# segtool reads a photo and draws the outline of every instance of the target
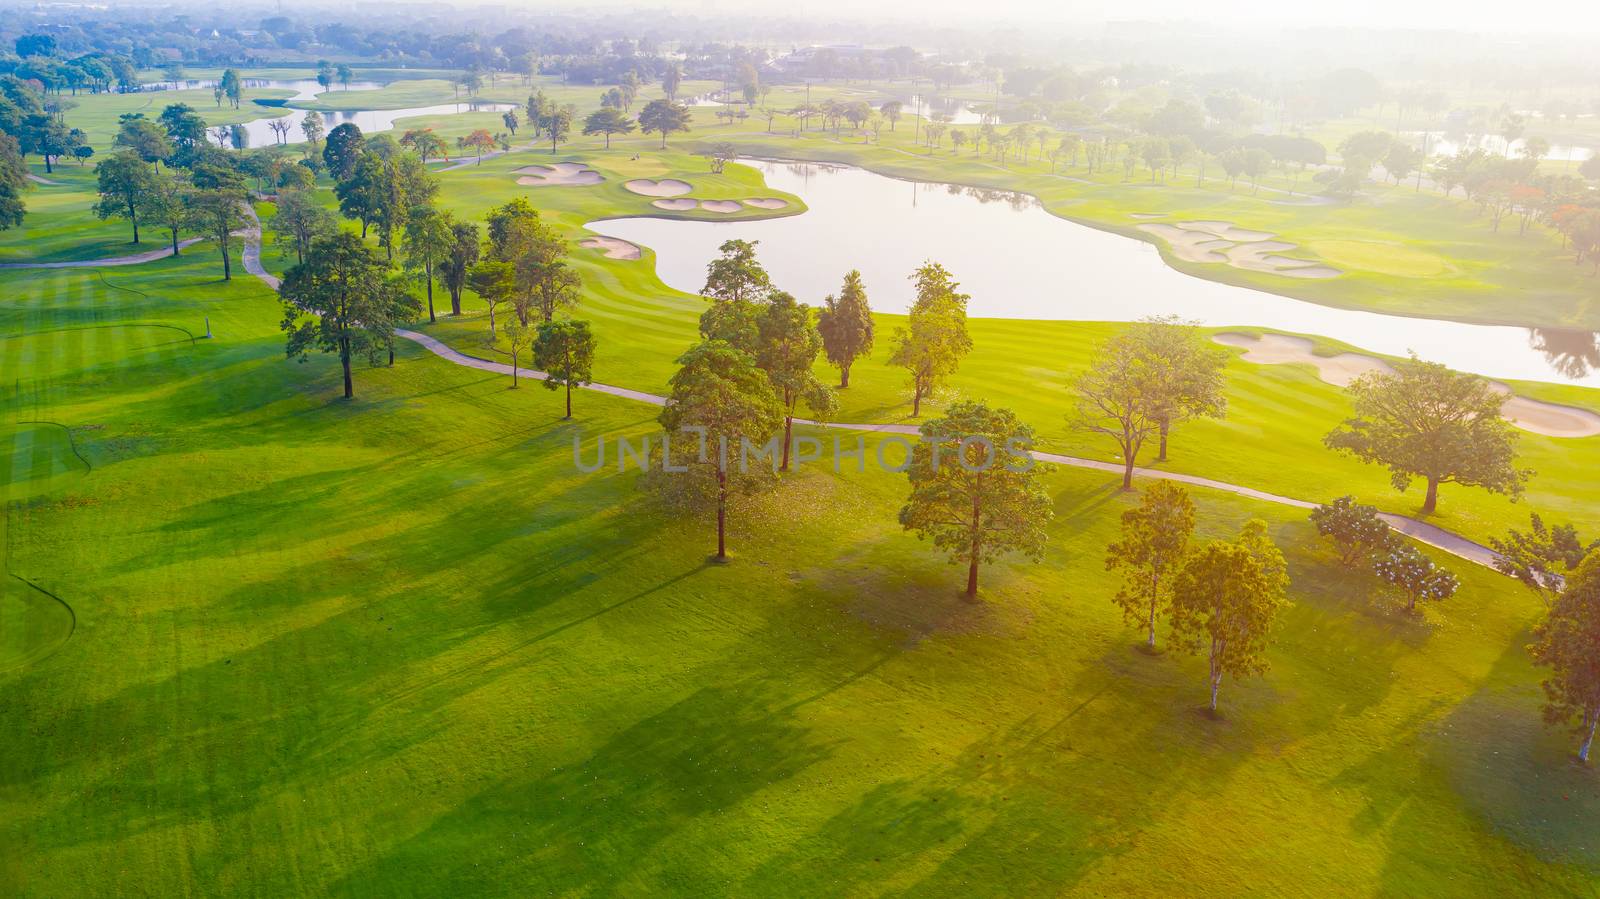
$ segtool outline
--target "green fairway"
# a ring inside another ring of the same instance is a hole
[[[155,346],[127,328],[41,333],[32,352],[58,360],[34,405],[75,432],[92,472],[7,509],[7,566],[70,603],[79,627],[53,654],[0,677],[0,709],[27,737],[6,742],[4,869],[25,894],[106,893],[134,882],[153,894],[652,892],[698,884],[702,893],[745,895],[882,891],[1017,893],[1146,889],[1226,891],[1241,866],[1261,866],[1264,891],[1476,892],[1482,889],[1581,890],[1600,862],[1584,833],[1600,799],[1591,779],[1565,767],[1566,738],[1538,726],[1532,675],[1520,648],[1538,604],[1495,574],[1465,569],[1462,595],[1417,621],[1398,615],[1370,581],[1341,570],[1298,514],[1200,490],[1202,534],[1230,534],[1247,516],[1268,516],[1297,585],[1265,678],[1225,685],[1225,721],[1205,717],[1202,662],[1141,655],[1108,598],[1115,585],[1099,558],[1129,500],[1102,474],[1062,470],[1048,479],[1057,514],[1044,563],[991,566],[981,607],[957,599],[957,572],[893,524],[903,478],[806,468],[736,522],[734,565],[708,567],[709,524],[677,525],[624,475],[574,471],[570,439],[650,432],[652,408],[586,392],[574,423],[560,423],[557,397],[403,347],[395,368],[358,369],[356,402],[337,403],[336,366],[284,362],[272,299],[252,280],[220,285],[207,258],[142,266],[137,283],[153,300],[109,291],[85,273],[11,274],[5,321],[64,326],[91,309],[106,324],[214,322],[216,340]]]
[[[355,399],[344,402],[335,358],[285,359],[279,299],[234,256],[228,283],[215,246],[202,242],[178,257],[121,267],[0,270],[0,499],[0,720],[0,891],[21,896],[1038,895],[1592,895],[1600,876],[1600,782],[1572,761],[1569,733],[1541,725],[1539,677],[1525,649],[1545,607],[1512,579],[1430,550],[1463,581],[1458,595],[1408,616],[1372,575],[1342,563],[1300,510],[1195,487],[1199,538],[1224,538],[1260,517],[1287,558],[1292,587],[1261,677],[1223,682],[1221,717],[1206,714],[1206,659],[1146,651],[1111,600],[1121,582],[1104,557],[1136,495],[1107,472],[1060,467],[1044,477],[1054,514],[1043,559],[987,563],[978,604],[960,598],[963,571],[899,526],[907,476],[869,466],[805,464],[731,516],[731,563],[715,564],[713,522],[674,514],[617,463],[615,440],[658,436],[656,405],[580,390],[568,422],[558,392],[450,362],[401,339],[392,365],[355,367]],[[1279,206],[1241,190],[1076,182],[1038,167],[917,153],[903,121],[877,145],[714,126],[708,112],[692,134],[575,142],[515,151],[441,173],[440,205],[467,221],[522,195],[570,242],[584,290],[573,315],[593,323],[596,382],[664,394],[706,302],[660,283],[649,246],[633,261],[576,246],[593,220],[648,214],[710,221],[804,214],[802,198],[774,191],[742,164],[716,174],[699,150],[725,138],[750,151],[849,161],[898,174],[1035,192],[1053,212],[1134,236],[1130,209],[1278,229],[1348,276],[1284,287],[1262,272],[1202,273],[1349,307],[1483,318],[1508,280],[1532,283],[1525,320],[1588,321],[1580,274],[1506,251],[1474,221],[1401,241],[1385,215],[1449,221],[1451,201],[1385,189],[1373,207]],[[1303,365],[1259,365],[1229,360],[1226,418],[1179,424],[1164,468],[1315,502],[1350,493],[1390,511],[1415,514],[1421,492],[1396,493],[1385,471],[1328,451],[1321,438],[1352,413],[1348,396]],[[923,417],[970,398],[1014,409],[1050,451],[1115,462],[1112,442],[1070,425],[1070,383],[1120,324],[972,319],[973,351]],[[1600,533],[1599,440],[1524,435],[1518,461],[1538,471],[1521,502],[1449,485],[1431,523],[1479,541],[1526,524],[1529,511]],[[94,221],[92,170],[73,167],[29,194],[27,225],[0,234],[0,262],[97,259],[161,246],[157,233],[133,249],[125,223]],[[905,317],[877,315],[877,351],[855,365],[836,422],[914,425],[905,371],[888,366],[890,336]],[[667,213],[623,183],[671,177],[690,181],[695,200],[783,196],[787,209]],[[409,325],[467,354],[497,359],[482,302],[469,293],[459,319],[436,288],[437,323]],[[317,102],[426,105],[452,87],[432,77]],[[587,163],[605,180],[582,188],[521,186],[518,169],[561,161]],[[1525,395],[1600,410],[1591,388],[1516,383]],[[874,456],[882,435],[800,427],[808,435]],[[480,112],[425,120],[451,138],[499,118]],[[608,465],[586,474],[574,463],[606,439]],[[262,262],[281,275],[294,259],[268,240]],[[510,97],[529,88],[505,74],[483,95]]]

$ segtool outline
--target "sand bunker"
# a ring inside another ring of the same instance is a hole
[[[1339,270],[1309,261],[1279,254],[1296,249],[1296,244],[1272,239],[1276,234],[1239,228],[1228,222],[1216,221],[1189,221],[1175,224],[1149,223],[1136,226],[1141,230],[1161,238],[1178,258],[1190,262],[1210,264],[1224,264],[1243,270],[1256,271],[1296,278],[1331,278],[1343,274]]]
[[[634,179],[625,182],[623,186],[631,192],[645,196],[666,198],[679,196],[689,193],[693,186],[686,182],[675,179],[665,179],[658,181],[647,179]]]
[[[699,206],[699,201],[692,199],[658,199],[652,201],[652,205],[661,209],[675,211],[683,211],[695,209]]]
[[[751,207],[771,210],[785,208],[789,205],[786,200],[778,198],[752,198],[743,200],[744,204]]]
[[[1315,366],[1322,381],[1339,386],[1346,386],[1357,377],[1371,371],[1393,371],[1392,367],[1382,359],[1354,353],[1343,353],[1333,356],[1314,355],[1312,342],[1304,338],[1268,333],[1259,338],[1235,333],[1221,333],[1212,338],[1218,343],[1246,349],[1243,359],[1258,364],[1302,363]],[[1585,409],[1545,402],[1513,394],[1509,385],[1491,381],[1491,388],[1503,394],[1512,394],[1502,408],[1503,415],[1518,428],[1549,437],[1584,437],[1600,435],[1600,415]]]
[[[1162,218],[1167,215],[1164,213],[1139,213],[1129,213],[1130,217],[1138,219],[1149,219]]]
[[[723,200],[704,200],[699,203],[700,207],[705,210],[712,212],[724,214],[729,214],[739,212],[743,208],[739,201]]]
[[[581,163],[562,162],[549,165],[532,165],[515,170],[514,174],[523,175],[516,182],[523,186],[586,186],[602,183],[603,179],[600,174]]]
[[[634,260],[641,258],[641,251],[639,247],[627,241],[603,236],[594,236],[581,239],[579,246],[586,248],[602,250],[606,257],[615,259]]]

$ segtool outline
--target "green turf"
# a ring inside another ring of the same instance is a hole
[[[1105,474],[1061,469],[1046,478],[1056,511],[1044,560],[987,566],[981,606],[959,601],[960,573],[896,525],[904,476],[807,467],[734,521],[732,565],[710,565],[711,523],[669,518],[627,473],[575,471],[571,441],[653,433],[655,408],[585,391],[565,424],[557,393],[448,363],[403,342],[394,368],[356,369],[356,401],[341,402],[333,360],[285,361],[275,298],[253,277],[223,284],[214,248],[126,269],[0,272],[1,449],[6,449],[5,570],[60,598],[77,628],[43,655],[50,616],[32,592],[4,594],[0,642],[0,714],[17,736],[0,747],[0,886],[15,895],[433,895],[1238,894],[1485,895],[1592,894],[1600,853],[1591,838],[1600,792],[1591,772],[1570,766],[1568,735],[1539,725],[1537,679],[1523,648],[1541,611],[1536,599],[1500,576],[1447,559],[1465,582],[1457,598],[1410,619],[1366,577],[1339,566],[1298,511],[1196,490],[1202,535],[1232,534],[1247,517],[1267,517],[1295,583],[1264,678],[1224,685],[1222,721],[1207,718],[1202,660],[1142,654],[1109,599],[1117,586],[1102,557],[1130,498]],[[1227,421],[1184,425],[1174,442],[1173,467],[1310,498],[1348,491],[1403,509],[1381,473],[1328,454],[1317,439],[1348,410],[1342,395],[1301,368],[1232,362]],[[521,193],[574,238],[585,220],[650,208],[619,185],[628,177],[684,176],[704,197],[747,197],[760,181],[742,166],[712,177],[699,157],[654,151],[653,137],[614,149],[515,154],[444,174],[446,204],[469,217]],[[1064,384],[1113,325],[974,320],[975,353],[936,404],[972,395],[1017,408],[1053,448],[1106,457],[1110,448],[1066,429]],[[660,391],[704,301],[662,287],[649,265],[574,251],[587,285],[581,310],[600,334],[599,380]],[[1524,506],[1449,489],[1439,523],[1471,534],[1494,532],[1534,509],[1596,529],[1592,441],[1527,436],[1523,456],[1542,472]],[[884,365],[886,343],[854,372],[841,419],[905,420],[904,379]],[[609,179],[596,188],[516,188],[513,169],[553,158],[588,160]],[[468,352],[487,353],[478,305],[431,330]],[[1539,387],[1544,397],[1591,403],[1586,389]]]
[[[1298,513],[1199,491],[1202,531],[1215,536],[1263,514],[1288,552],[1296,588],[1265,678],[1225,686],[1225,720],[1206,718],[1200,661],[1142,655],[1108,599],[1114,585],[1099,558],[1128,499],[1102,474],[1062,470],[1047,479],[1057,512],[1045,560],[988,567],[982,606],[958,600],[959,573],[893,524],[903,478],[806,469],[736,522],[733,565],[708,566],[709,523],[668,521],[629,476],[573,470],[570,437],[648,433],[651,408],[585,392],[574,423],[562,424],[556,395],[446,363],[404,344],[396,367],[357,370],[357,401],[341,403],[331,360],[284,362],[272,299],[251,281],[220,286],[208,258],[141,267],[145,303],[70,271],[8,276],[7,325],[66,326],[92,314],[104,324],[214,322],[216,340],[154,346],[131,327],[49,332],[35,407],[76,430],[93,472],[7,509],[7,565],[72,604],[79,629],[50,656],[0,677],[0,711],[25,738],[5,742],[1,866],[17,894],[474,894],[691,892],[701,894],[1229,892],[1246,870],[1260,892],[1583,892],[1600,863],[1585,835],[1600,794],[1564,761],[1567,739],[1537,727],[1533,677],[1521,652],[1537,602],[1491,573],[1467,569],[1460,597],[1414,621],[1332,560]]]

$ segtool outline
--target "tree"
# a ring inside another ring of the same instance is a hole
[[[662,77],[662,85],[663,91],[669,103],[675,103],[677,95],[682,79],[682,70],[677,62],[669,63]]]
[[[440,278],[451,294],[452,316],[461,316],[461,292],[467,286],[468,275],[479,259],[479,233],[477,225],[470,222],[454,221],[451,226],[451,239],[450,252],[439,265]]]
[[[230,101],[234,108],[239,108],[242,98],[243,87],[239,74],[234,68],[228,68],[223,73],[218,85],[223,95]]]
[[[1397,538],[1374,506],[1357,504],[1352,496],[1346,495],[1326,504],[1320,505],[1313,510],[1310,517],[1319,534],[1333,541],[1338,550],[1341,563],[1348,568],[1387,550]]]
[[[347,122],[334,127],[328,134],[322,152],[322,156],[331,176],[337,181],[348,179],[365,155],[364,151],[365,139],[360,129],[355,123]]]
[[[406,131],[400,141],[401,146],[410,149],[418,154],[425,164],[432,155],[448,160],[448,146],[444,140],[432,131],[431,127]]]
[[[302,189],[280,191],[276,214],[269,224],[280,247],[285,254],[292,247],[296,257],[296,264],[304,263],[307,253],[315,241],[334,232],[338,227],[334,215],[317,201],[311,191]]]
[[[811,319],[809,306],[795,302],[793,295],[780,291],[772,291],[757,324],[758,340],[757,365],[767,373],[784,409],[784,431],[780,471],[788,471],[792,438],[792,425],[796,405],[803,400],[815,417],[824,418],[836,408],[833,393],[817,379],[813,371],[814,361],[821,350],[822,340]]]
[[[982,401],[965,401],[952,405],[941,418],[923,423],[907,469],[912,491],[898,518],[902,526],[947,553],[952,563],[967,563],[966,599],[976,600],[980,564],[1014,551],[1038,561],[1046,540],[1045,527],[1053,515],[1052,503],[1040,480],[1041,469],[1027,452],[1033,443],[1033,432],[1008,409],[992,409]]]
[[[336,66],[336,76],[343,89],[347,91],[353,78],[353,69],[347,64],[341,63]]]
[[[595,339],[587,321],[577,320],[539,322],[534,348],[534,366],[547,374],[543,384],[550,390],[565,389],[566,419],[572,419],[572,389],[592,383],[592,373]]]
[[[376,155],[363,153],[356,160],[347,174],[338,180],[334,188],[340,212],[346,218],[361,221],[361,237],[366,238],[371,224],[382,218],[387,195],[385,164]],[[334,147],[334,141],[331,135],[327,146]]]
[[[154,169],[131,151],[122,151],[104,160],[95,167],[100,199],[95,208],[95,215],[102,220],[113,217],[125,218],[131,223],[134,245],[139,243],[139,216],[145,205],[145,198],[154,186]]]
[[[1494,567],[1502,573],[1515,578],[1537,594],[1548,604],[1564,587],[1567,579],[1591,553],[1600,548],[1600,541],[1584,544],[1571,524],[1547,526],[1538,514],[1532,513],[1531,517],[1531,532],[1525,533],[1512,529],[1505,539],[1489,538],[1488,545],[1495,552]]]
[[[165,130],[154,121],[147,119],[141,114],[134,113],[121,116],[118,134],[113,142],[114,146],[132,151],[144,162],[157,164],[173,154],[174,147]]]
[[[231,280],[230,256],[233,232],[245,226],[248,221],[244,213],[245,193],[241,180],[235,174],[232,179],[223,178],[209,182],[215,186],[203,187],[189,192],[186,197],[190,224],[216,242],[223,262],[224,281]],[[197,176],[196,183],[201,183]]]
[[[319,112],[313,110],[307,112],[301,123],[301,129],[311,150],[315,151],[325,135],[324,122]]]
[[[1077,395],[1076,412],[1068,420],[1078,428],[1112,437],[1118,445],[1124,469],[1122,488],[1132,490],[1132,478],[1138,455],[1147,439],[1159,431],[1163,406],[1158,400],[1164,393],[1159,381],[1162,371],[1131,332],[1126,331],[1109,339],[1093,354],[1091,366],[1077,378],[1073,385]]]
[[[1407,599],[1406,612],[1413,613],[1419,599],[1441,601],[1455,594],[1460,582],[1455,575],[1440,567],[1413,546],[1396,538],[1387,545],[1387,551],[1373,561],[1373,571],[1381,579],[1392,586]]]
[[[326,60],[319,60],[317,64],[317,69],[316,80],[324,91],[330,89],[335,77],[335,72],[331,63]]]
[[[575,112],[571,106],[551,106],[546,114],[541,117],[540,126],[545,135],[550,140],[552,154],[556,153],[559,144],[568,140]]]
[[[1535,664],[1552,670],[1541,684],[1545,696],[1543,719],[1549,725],[1574,725],[1574,732],[1582,739],[1577,755],[1579,761],[1587,764],[1591,747],[1600,721],[1600,554],[1591,553],[1578,567],[1562,592],[1556,596],[1546,619],[1534,629],[1535,642],[1528,647]]]
[[[904,104],[900,101],[896,100],[891,100],[882,104],[879,109],[880,114],[889,122],[891,131],[896,130],[897,124],[902,117]]]
[[[647,133],[659,132],[662,138],[660,147],[665,150],[668,134],[689,131],[689,126],[692,116],[687,107],[681,106],[666,100],[653,100],[642,110],[638,120],[639,126]]]
[[[1124,569],[1123,585],[1113,599],[1129,623],[1142,625],[1147,631],[1147,648],[1153,652],[1156,646],[1155,626],[1159,612],[1169,604],[1174,572],[1182,565],[1194,526],[1195,510],[1187,491],[1169,480],[1157,480],[1146,489],[1140,506],[1124,511],[1121,516],[1121,539],[1107,546],[1106,570]]]
[[[963,356],[971,350],[972,342],[966,328],[966,309],[969,296],[958,292],[959,285],[940,264],[929,262],[918,268],[911,276],[916,285],[916,297],[909,312],[907,326],[897,329],[890,365],[907,368],[913,390],[913,417],[920,416],[920,403],[956,371]]]
[[[407,266],[420,276],[425,285],[427,310],[430,324],[436,321],[433,299],[433,286],[436,274],[449,260],[455,245],[454,221],[450,215],[430,205],[413,206],[406,224],[403,240]]]
[[[1516,432],[1500,413],[1506,397],[1496,392],[1484,378],[1452,371],[1441,364],[1424,362],[1414,356],[1391,371],[1373,371],[1356,378],[1347,389],[1354,403],[1355,416],[1325,436],[1327,447],[1389,468],[1393,487],[1403,492],[1415,476],[1427,480],[1427,492],[1421,511],[1429,515],[1436,510],[1439,484],[1450,483],[1481,487],[1491,492],[1519,496],[1531,471],[1515,467]]]
[[[466,283],[486,304],[489,316],[489,334],[492,339],[496,332],[496,309],[501,305],[512,301],[516,291],[515,269],[510,263],[495,259],[486,259],[473,265],[467,272]]]
[[[1136,350],[1149,364],[1148,397],[1152,414],[1158,423],[1159,441],[1158,461],[1166,461],[1170,428],[1176,423],[1195,417],[1222,418],[1226,410],[1224,369],[1228,360],[1227,352],[1211,343],[1195,323],[1183,321],[1176,316],[1146,317],[1128,329]]]
[[[493,150],[495,143],[493,136],[485,129],[475,129],[468,135],[457,140],[461,149],[475,152],[477,159],[477,164],[481,164],[481,160],[484,153]]]
[[[853,270],[845,275],[841,290],[837,297],[830,295],[825,299],[825,307],[819,311],[817,325],[822,338],[824,351],[829,362],[840,369],[840,389],[848,388],[850,371],[855,359],[871,355],[874,339],[874,324],[868,299],[859,271]]]
[[[635,130],[636,124],[618,108],[602,108],[589,115],[584,122],[583,134],[587,136],[598,134],[604,135],[606,148],[609,149],[611,136],[615,134],[627,134]]]
[[[744,444],[763,445],[781,424],[782,409],[766,374],[756,367],[753,357],[723,342],[712,340],[697,345],[678,359],[679,369],[671,378],[669,396],[659,419],[665,430],[681,439],[681,447],[700,446],[705,451],[684,460],[689,466],[709,471],[713,477],[717,527],[717,561],[726,560],[726,517],[730,488],[740,489],[745,482],[733,476],[731,454],[742,454]]]
[[[338,354],[343,372],[344,398],[353,398],[351,360],[362,353],[375,365],[380,351],[392,342],[394,326],[421,310],[413,297],[400,290],[386,276],[388,264],[368,250],[354,233],[339,231],[314,243],[305,261],[288,270],[278,291],[285,307],[282,328],[286,333],[286,356],[305,361],[312,350]]]
[[[496,340],[492,333],[485,341],[486,346],[496,351],[505,352],[510,356],[511,362],[512,389],[518,389],[518,361],[520,354],[533,344],[536,334],[534,329],[516,320],[510,320],[500,330],[500,338],[508,345],[508,350],[500,351],[496,345]]]
[[[1237,541],[1212,541],[1188,557],[1175,580],[1172,593],[1172,643],[1177,649],[1196,654],[1206,649],[1209,660],[1210,710],[1215,715],[1223,676],[1243,677],[1265,672],[1267,665],[1264,654],[1273,620],[1284,605],[1288,581],[1283,557],[1266,535],[1265,523],[1257,519],[1247,523]]]
[[[16,138],[8,134],[0,133],[0,230],[7,230],[22,225],[26,211],[22,195],[28,189],[27,170]]]

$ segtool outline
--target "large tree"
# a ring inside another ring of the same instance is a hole
[[[251,223],[244,211],[246,196],[242,180],[235,172],[230,178],[223,172],[206,172],[205,186],[188,192],[186,196],[190,225],[216,242],[222,260],[225,281],[231,280],[231,251],[234,232]],[[200,172],[196,172],[197,186],[201,183]]]
[[[469,222],[457,221],[451,224],[452,240],[450,252],[440,266],[441,279],[451,295],[452,317],[461,315],[461,294],[467,284],[469,272],[478,261],[480,236],[477,224]]]
[[[174,170],[154,172],[150,187],[144,196],[145,215],[146,221],[167,229],[174,257],[180,254],[180,234],[193,225],[188,197],[191,188],[187,180]]]
[[[1027,453],[1033,442],[1033,432],[1008,409],[993,409],[981,401],[962,401],[951,406],[943,417],[923,423],[907,469],[912,491],[898,518],[902,526],[946,552],[952,563],[967,564],[966,598],[976,600],[980,565],[1013,551],[1035,560],[1041,557],[1046,538],[1045,527],[1053,515],[1051,501],[1040,480],[1041,469]]]
[[[1166,461],[1170,427],[1176,423],[1194,417],[1222,417],[1226,410],[1224,369],[1228,359],[1227,351],[1211,343],[1197,325],[1174,316],[1146,318],[1130,327],[1131,337],[1152,368],[1150,405],[1158,423],[1159,443],[1157,461]]]
[[[1113,599],[1129,622],[1143,626],[1147,632],[1147,647],[1153,651],[1156,645],[1156,623],[1159,612],[1169,604],[1174,573],[1182,565],[1194,526],[1195,510],[1187,491],[1170,480],[1158,480],[1146,488],[1140,506],[1124,511],[1121,516],[1121,538],[1107,547],[1106,570],[1124,569],[1123,585]]]
[[[566,319],[539,323],[533,349],[534,366],[546,373],[544,384],[548,390],[565,389],[565,419],[572,419],[572,389],[592,383],[592,372],[595,347],[595,339],[587,321]]]
[[[635,130],[637,124],[616,107],[607,107],[595,111],[586,118],[583,128],[583,134],[587,136],[599,134],[604,136],[606,149],[609,149],[611,136],[615,134],[627,134]]]
[[[427,309],[430,323],[436,321],[433,297],[433,287],[436,275],[448,262],[455,247],[454,221],[450,215],[430,205],[413,207],[404,232],[404,247],[407,266],[422,279],[425,285]]]
[[[361,224],[361,237],[366,238],[371,225],[383,218],[388,196],[386,164],[376,154],[362,153],[357,155],[347,174],[339,178],[334,188],[341,214],[348,219],[358,220]],[[335,146],[331,136],[327,147]]]
[[[793,421],[796,405],[803,401],[815,417],[822,419],[834,412],[835,402],[833,392],[815,376],[813,369],[822,341],[811,319],[809,306],[797,303],[793,295],[780,291],[772,291],[758,321],[757,364],[768,374],[784,408],[784,430],[780,471],[789,471]]]
[[[1391,371],[1368,372],[1347,387],[1354,404],[1355,415],[1325,437],[1326,446],[1387,467],[1396,490],[1405,491],[1414,477],[1426,479],[1427,489],[1421,512],[1428,515],[1436,510],[1439,485],[1455,483],[1518,496],[1532,471],[1515,467],[1516,431],[1500,414],[1506,398],[1481,377],[1455,372],[1440,364],[1424,362],[1414,356]]]
[[[1236,541],[1212,541],[1190,555],[1179,572],[1172,593],[1173,645],[1186,652],[1207,654],[1209,662],[1210,710],[1216,713],[1220,684],[1225,676],[1242,677],[1265,672],[1267,665],[1264,654],[1273,620],[1285,604],[1288,581],[1284,559],[1267,536],[1265,523],[1252,519]]]
[[[871,355],[874,339],[874,322],[869,302],[859,271],[853,270],[845,275],[840,294],[825,297],[825,306],[818,313],[818,329],[822,338],[824,351],[829,361],[840,370],[840,389],[848,389],[851,366],[859,358]]]
[[[1130,333],[1124,332],[1110,338],[1093,354],[1091,366],[1075,380],[1076,409],[1069,422],[1084,430],[1109,436],[1117,442],[1123,467],[1123,490],[1130,490],[1138,455],[1147,439],[1160,431],[1160,407],[1151,399],[1161,392],[1156,382],[1161,373]]]
[[[930,395],[958,368],[960,361],[973,347],[966,325],[966,312],[969,296],[958,291],[959,285],[940,264],[927,262],[913,273],[916,297],[909,312],[907,326],[897,330],[890,364],[907,369],[913,392],[913,417],[919,417],[921,401]]]
[[[722,340],[736,348],[754,355],[759,351],[759,325],[763,302],[772,289],[769,275],[754,255],[759,241],[733,239],[720,245],[720,256],[708,263],[706,281],[700,293],[712,300],[711,304],[702,314],[699,321],[700,332],[706,340]]]
[[[738,483],[742,467],[744,443],[763,446],[782,423],[782,407],[767,378],[750,355],[722,341],[704,341],[679,358],[680,369],[671,379],[668,399],[659,419],[664,428],[675,437],[680,449],[675,463],[708,472],[714,480],[714,501],[717,523],[717,560],[726,560],[726,518],[730,489]]]
[[[287,254],[292,247],[297,264],[303,263],[312,243],[318,238],[328,235],[337,229],[337,221],[333,214],[317,200],[313,192],[307,189],[286,189],[279,192],[276,213],[269,224],[281,252]]]
[[[119,131],[113,142],[114,146],[132,151],[146,162],[158,165],[173,153],[174,147],[165,130],[154,121],[147,118],[141,113],[128,113],[119,117]]]
[[[18,141],[9,134],[0,133],[0,231],[22,225],[26,210],[22,195],[28,189],[27,170],[21,155]]]
[[[1547,618],[1533,630],[1535,641],[1529,648],[1536,665],[1551,669],[1542,686],[1546,699],[1543,711],[1544,720],[1551,725],[1572,725],[1581,740],[1577,755],[1580,761],[1586,763],[1600,720],[1600,553],[1590,553],[1568,580],[1564,589],[1555,597]]]
[[[102,219],[117,217],[128,220],[132,228],[133,244],[139,244],[139,218],[146,205],[146,199],[154,184],[154,169],[131,151],[122,151],[96,164],[99,200],[95,207],[95,215]]]
[[[327,135],[322,151],[322,156],[331,176],[337,181],[341,181],[349,177],[364,155],[365,139],[361,130],[355,123],[347,122],[334,127]]]
[[[388,264],[368,250],[355,234],[341,230],[314,243],[306,261],[288,270],[278,291],[284,304],[283,330],[287,333],[286,356],[304,361],[312,350],[338,354],[341,363],[345,398],[353,398],[352,358],[363,354],[376,365],[380,351],[390,346],[396,324],[410,319],[421,310],[417,301],[387,277]]]
[[[665,150],[668,134],[689,131],[689,126],[692,116],[687,107],[665,100],[652,100],[642,111],[638,119],[639,126],[647,133],[660,133],[662,138],[660,147]]]

